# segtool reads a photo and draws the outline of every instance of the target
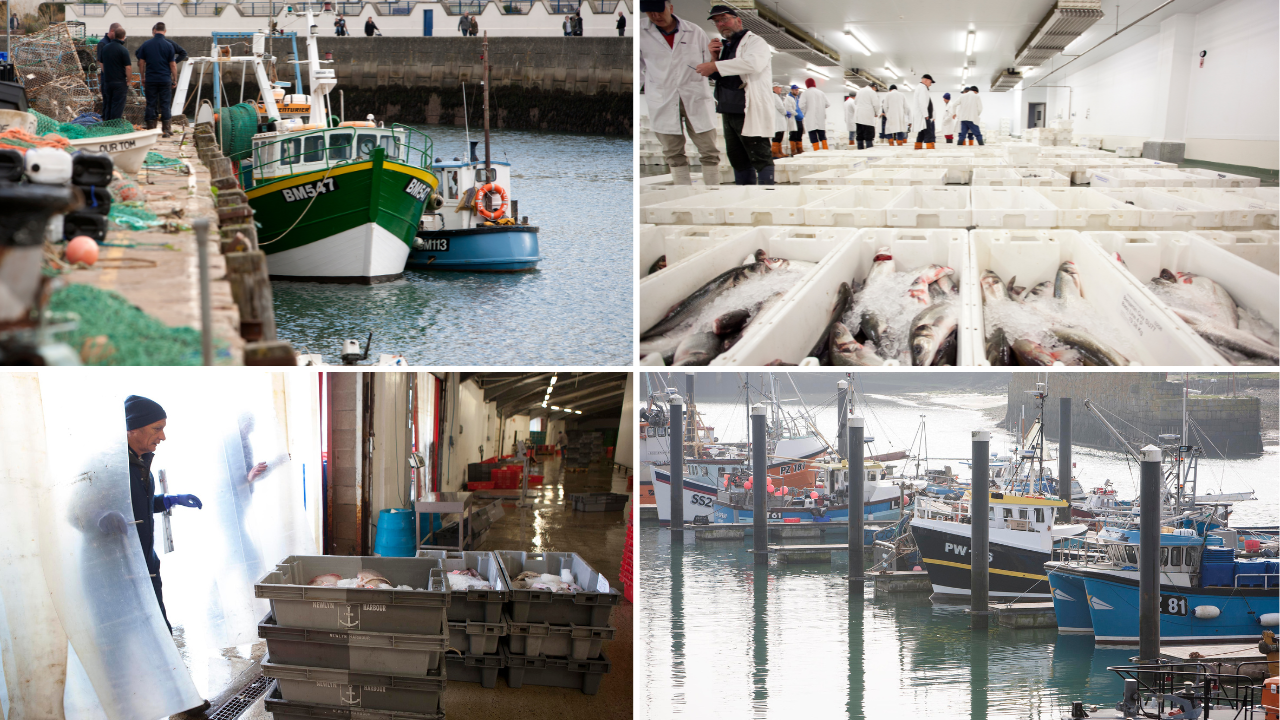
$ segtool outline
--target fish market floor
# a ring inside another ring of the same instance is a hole
[[[616,473],[611,463],[593,463],[586,472],[561,473],[558,461],[544,463],[545,485],[531,490],[532,507],[517,508],[515,496],[502,497],[504,515],[491,528],[481,550],[505,549],[576,552],[620,590],[618,579],[626,538],[626,519],[622,512],[574,512],[563,503],[569,493],[585,492],[628,492],[626,468]],[[471,720],[518,717],[522,720],[598,720],[632,718],[633,676],[632,657],[633,605],[624,599],[614,609],[609,623],[616,628],[615,640],[605,643],[604,652],[611,664],[610,672],[603,677],[597,694],[589,697],[578,690],[526,685],[519,689],[508,688],[503,670],[494,689],[485,689],[478,684],[445,682],[444,708],[449,720]],[[179,639],[179,646],[189,666],[199,661],[209,668],[211,696],[218,696],[222,688],[239,687],[253,674],[265,653],[265,643],[200,653],[185,649]],[[271,720],[261,698],[241,716],[241,720]],[[201,718],[205,715],[177,715],[175,719]]]

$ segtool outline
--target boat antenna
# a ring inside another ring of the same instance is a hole
[[[482,44],[484,81],[483,96],[483,107],[485,154],[486,181],[490,170],[490,148],[489,105],[489,68],[487,30],[486,30]]]
[[[466,146],[466,151],[464,152],[464,156],[470,163],[470,149],[471,147],[469,137],[469,119],[466,101],[466,96],[465,81],[462,81],[462,99],[464,107],[464,131]]]

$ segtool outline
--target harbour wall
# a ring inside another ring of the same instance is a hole
[[[1046,438],[1056,441],[1059,436],[1059,398],[1072,397],[1072,441],[1074,445],[1105,449],[1122,450],[1106,428],[1083,406],[1086,398],[1105,411],[1104,415],[1128,442],[1139,447],[1149,444],[1161,434],[1182,434],[1182,384],[1166,381],[1166,372],[1109,372],[1105,373],[1050,373],[1044,414]],[[1187,415],[1199,428],[1190,432],[1192,443],[1202,446],[1206,457],[1244,457],[1262,453],[1260,402],[1257,397],[1227,397],[1190,395],[1187,401]],[[1009,383],[1006,423],[1016,423],[1024,408],[1028,425],[1036,417],[1036,401],[1029,393],[1043,374],[1014,372]]]
[[[490,37],[490,126],[496,129],[542,130],[630,136],[632,132],[632,39],[628,37]],[[444,37],[321,37],[317,40],[320,53],[332,52],[333,60],[323,65],[335,71],[338,86],[330,95],[335,112],[343,104],[346,120],[362,119],[369,113],[386,122],[463,125],[463,83],[466,83],[466,118],[474,128],[482,123],[481,86],[483,67],[480,38]],[[243,80],[245,98],[256,98],[259,90],[251,72],[242,80],[240,67],[225,66],[220,82],[232,104],[239,100]],[[275,37],[269,52],[277,57],[277,79],[293,83],[292,42]],[[211,37],[171,37],[192,56],[208,56],[211,51]],[[210,72],[206,72],[200,97],[209,99],[214,88]],[[130,36],[125,42],[132,52],[147,38]],[[306,64],[301,66],[304,90],[311,85]],[[232,47],[236,56],[248,52],[243,44]],[[186,112],[194,116],[193,96]],[[299,53],[305,58],[305,47],[299,42]],[[300,92],[291,86],[286,93]]]

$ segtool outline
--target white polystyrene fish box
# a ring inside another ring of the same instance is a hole
[[[906,168],[884,168],[872,166],[866,169],[856,172],[848,176],[848,184],[855,185],[872,185],[889,186],[894,184],[893,180],[901,174],[906,172]]]
[[[1280,231],[1259,230],[1255,231],[1224,231],[1198,230],[1194,232],[1226,251],[1243,258],[1272,273],[1280,273]]]
[[[713,360],[711,364],[762,365],[776,360],[798,364],[820,340],[830,321],[841,283],[866,280],[878,248],[889,247],[900,270],[922,269],[932,264],[952,267],[958,279],[967,260],[967,232],[962,229],[907,230],[899,229],[863,229],[858,231],[833,254],[823,259],[816,271],[780,305],[776,306],[766,321],[752,337],[745,337],[726,353]],[[959,302],[962,310],[957,335],[958,343],[965,343],[964,310],[969,290],[961,281]],[[957,351],[957,363],[967,349],[962,344]]]
[[[1073,260],[1082,285],[1083,314],[1093,320],[1093,326],[1084,329],[1126,357],[1131,365],[1201,365],[1224,364],[1219,355],[1210,352],[1197,335],[1176,317],[1112,257],[1076,230],[976,230],[970,232],[970,266],[963,284],[978,288],[970,296],[977,335],[966,344],[973,354],[968,357],[969,364],[988,365],[985,353],[986,319],[979,282],[986,269],[995,272],[1006,285],[1015,276],[1017,285],[1032,288],[1044,281],[1054,281],[1062,261]],[[1063,318],[1064,322],[1079,321],[1080,317]]]
[[[1200,203],[1209,207],[1222,211],[1222,226],[1227,229],[1247,230],[1252,229],[1276,229],[1279,211],[1258,200],[1246,197],[1217,188],[1201,188],[1169,187],[1162,190],[1171,195]]]
[[[1140,188],[1108,189],[1094,187],[1096,191],[1123,203],[1132,205],[1140,210],[1140,228],[1147,230],[1176,231],[1188,231],[1199,228],[1214,229],[1222,227],[1222,212],[1203,204],[1162,192],[1162,188]]]
[[[1280,325],[1280,276],[1226,251],[1195,233],[1167,232],[1133,232],[1127,233],[1098,232],[1084,234],[1106,252],[1119,253],[1127,273],[1144,286],[1166,269],[1176,273],[1188,272],[1210,278],[1229,293],[1238,306],[1256,312],[1260,318],[1273,326]],[[1232,364],[1197,334],[1196,339],[1203,343],[1204,348],[1218,355],[1219,364]]]
[[[1157,175],[1153,170],[1143,168],[1133,168],[1118,167],[1105,170],[1098,170],[1093,172],[1090,178],[1090,185],[1096,188],[1135,188],[1166,187],[1168,180],[1165,176]]]
[[[775,181],[781,183],[789,183],[798,184],[803,176],[810,175],[821,171],[844,166],[844,162],[836,158],[817,156],[813,153],[806,153],[802,155],[783,160],[775,160]]]
[[[1224,173],[1212,170],[1199,168],[1182,168],[1181,172],[1193,174],[1211,179],[1215,188],[1236,188],[1259,187],[1261,182],[1259,178],[1234,174]]]
[[[723,209],[724,223],[729,224],[760,225],[799,225],[804,223],[804,206],[843,191],[847,188],[836,186],[754,186],[747,198]]]
[[[638,246],[642,277],[666,271],[664,269],[650,274],[650,269],[659,258],[665,257],[668,269],[725,240],[749,232],[750,228],[739,226],[715,226],[699,225],[687,226],[665,225],[643,225],[640,231]]]
[[[816,263],[849,241],[854,231],[841,228],[825,229],[758,227],[724,241],[688,260],[657,274],[642,278],[639,283],[639,303],[637,314],[642,333],[656,325],[675,307],[721,273],[744,264],[759,249],[763,249],[769,257]],[[740,342],[745,340],[758,330],[758,322],[772,312],[772,308],[752,320],[746,329]],[[787,292],[795,292],[805,283],[801,280]]]
[[[1137,208],[1126,204],[1090,188],[1052,187],[1036,187],[1035,191],[1045,197],[1058,208],[1057,227],[1076,230],[1139,229],[1141,221],[1141,211]]]
[[[802,185],[847,185],[854,184],[849,181],[850,176],[866,167],[865,161],[855,161],[855,162],[801,177],[798,182]]]
[[[1005,160],[1011,166],[1022,166],[1029,165],[1041,156],[1041,148],[1038,144],[1026,143],[1008,143],[1003,146]]]
[[[1022,176],[1010,168],[980,168],[973,168],[970,186],[1022,186]]]
[[[640,185],[640,195],[639,199],[640,207],[650,207],[667,201],[681,199],[706,192],[710,188],[701,184],[696,185]]]
[[[955,227],[966,228],[971,225],[973,216],[970,198],[970,187],[943,187],[915,186],[896,198],[886,206],[886,224],[891,227],[937,228],[942,227]]]
[[[1033,188],[1021,187],[975,187],[971,188],[974,224],[979,227],[1002,228],[1022,228],[1031,227],[1052,228],[1058,224],[1058,208]]]
[[[892,179],[892,186],[941,186],[947,183],[948,170],[944,168],[933,167],[929,168],[917,168],[905,168]]]
[[[748,199],[754,186],[725,186],[717,188],[704,188],[704,192],[658,203],[650,206],[641,206],[641,222],[655,224],[725,224],[724,207]]]
[[[844,187],[842,192],[820,200],[805,207],[805,224],[811,226],[875,227],[884,227],[886,219],[885,209],[888,204],[908,191],[901,187],[865,186]]]
[[[1141,157],[1142,151],[1141,146],[1117,146],[1115,153],[1117,157]]]
[[[1022,187],[1069,187],[1071,183],[1068,176],[1049,168],[1038,167],[1014,168],[1020,179]]]
[[[1223,188],[1224,192],[1241,195],[1262,202],[1270,207],[1280,209],[1280,187],[1263,187],[1249,188]]]

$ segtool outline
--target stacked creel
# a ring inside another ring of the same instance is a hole
[[[633,503],[629,508],[624,549],[619,580],[623,587],[623,595],[630,602],[634,602],[633,595],[634,574],[633,569],[633,543],[632,538],[633,520],[635,512],[635,507]],[[630,475],[628,481],[628,488],[631,483]]]
[[[498,641],[508,635],[508,626],[503,610],[511,595],[510,585],[494,551],[465,551],[419,550],[418,557],[436,559],[441,563],[446,576],[474,570],[492,589],[452,589],[447,616],[448,640],[446,660],[448,676],[455,682],[476,682],[487,688],[495,688],[499,671],[505,666]]]
[[[495,551],[511,593],[505,606],[506,640],[500,647],[509,687],[518,688],[528,685],[550,686],[578,689],[589,696],[597,693],[603,674],[610,672],[611,664],[603,650],[603,645],[614,638],[616,630],[610,623],[611,610],[623,597],[603,575],[593,569],[576,553],[562,552],[539,553],[500,550]],[[540,589],[521,589],[515,579],[524,572],[555,575],[580,587],[577,592],[556,592]]]
[[[263,675],[275,679],[265,704],[276,720],[348,716],[336,714],[357,712],[365,720],[443,720],[446,670],[443,660],[449,642],[447,614],[452,596],[439,558],[288,556],[255,585],[255,596],[270,600],[271,613],[260,622],[258,635],[267,642],[267,656],[262,663]],[[345,579],[358,578],[363,570],[373,573],[391,583],[391,588],[318,586],[309,584],[317,577],[333,573]]]

